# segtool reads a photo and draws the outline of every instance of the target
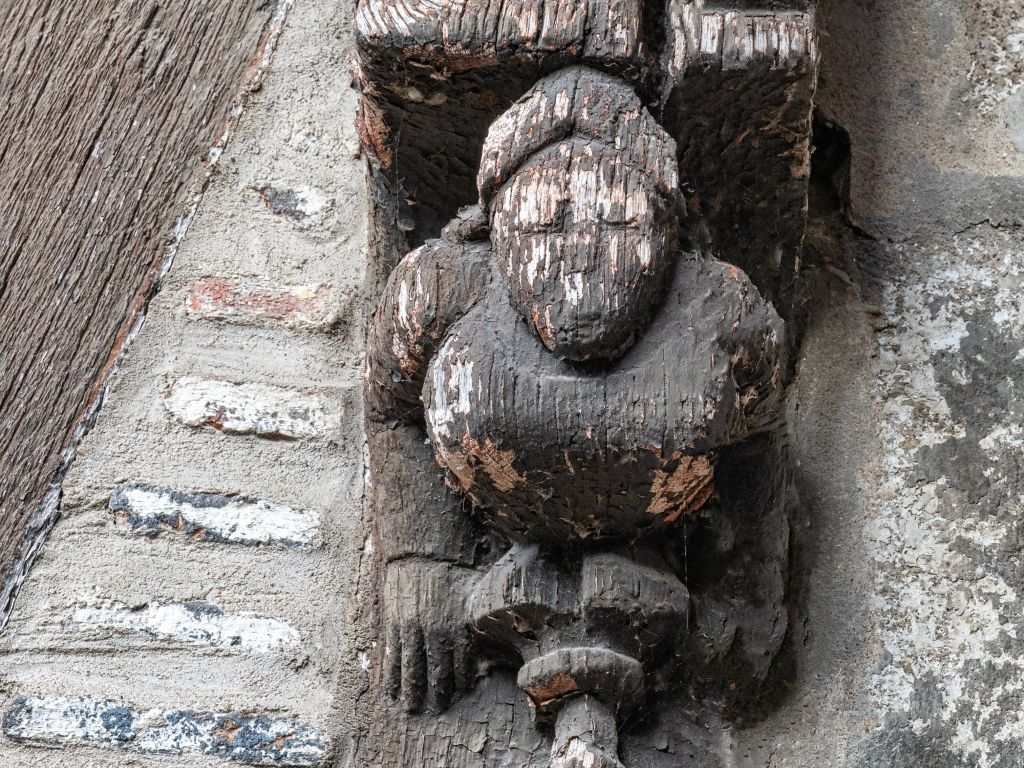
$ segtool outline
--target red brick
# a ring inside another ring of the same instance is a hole
[[[329,284],[309,285],[275,285],[257,278],[207,278],[196,283],[186,303],[188,314],[205,319],[247,324],[276,325],[298,329],[328,330],[339,321],[339,307],[333,287]]]

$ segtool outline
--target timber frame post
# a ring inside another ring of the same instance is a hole
[[[523,0],[359,0],[357,19],[362,105],[358,128],[368,160],[372,201],[371,286],[376,299],[368,340],[365,396],[371,482],[367,510],[375,561],[373,724],[359,747],[366,764],[558,768],[717,765],[715,739],[726,719],[742,720],[754,704],[787,632],[788,492],[783,401],[793,349],[792,308],[806,215],[815,60],[813,8],[804,2],[716,4],[699,0]]]

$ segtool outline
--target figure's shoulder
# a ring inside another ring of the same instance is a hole
[[[417,275],[421,282],[428,273],[432,280],[446,276],[455,283],[452,287],[456,289],[467,284],[477,285],[489,276],[493,259],[491,245],[486,227],[486,219],[482,220],[478,205],[462,210],[443,230],[440,237],[428,240],[405,255],[390,274],[390,282],[394,285]]]
[[[747,274],[739,267],[716,258],[696,253],[689,253],[680,257],[677,265],[669,300],[687,306],[688,314],[718,323],[718,329],[738,330],[749,321],[761,324],[781,324],[781,320],[773,305],[763,295]],[[733,322],[725,322],[732,317]]]

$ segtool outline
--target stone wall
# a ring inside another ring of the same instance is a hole
[[[809,234],[804,275],[809,285],[809,317],[796,387],[790,396],[790,429],[805,517],[794,543],[804,564],[798,575],[804,613],[793,635],[799,670],[778,710],[759,726],[732,734],[733,764],[748,766],[892,766],[896,768],[1007,768],[1024,763],[1020,698],[1024,675],[1021,627],[1022,411],[1021,361],[1024,357],[1024,152],[1020,105],[1024,57],[1024,7],[1019,2],[922,0],[898,3],[827,0],[819,3],[822,59],[819,118],[850,138],[850,165],[832,174],[839,194],[819,205]]]

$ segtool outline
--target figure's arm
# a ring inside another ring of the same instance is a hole
[[[384,689],[412,712],[445,709],[455,694],[471,684],[469,638],[465,614],[466,587],[472,576],[480,535],[460,495],[447,487],[423,428],[420,392],[429,362],[448,329],[483,296],[490,274],[489,243],[470,240],[480,225],[472,213],[453,222],[440,240],[431,241],[405,257],[392,274],[370,328],[365,393],[368,438],[373,470],[369,485],[373,513],[372,538],[383,566]]]
[[[465,230],[474,227],[473,213],[466,218],[456,219],[441,239],[432,240],[409,254],[401,261],[389,277],[382,300],[373,318],[369,332],[365,392],[369,420],[379,422],[422,423],[422,405],[420,395],[427,366],[449,327],[481,299],[490,280],[492,260],[489,241],[468,240]]]
[[[384,688],[392,698],[400,698],[407,711],[443,711],[456,693],[468,688],[473,681],[470,665],[471,638],[466,626],[466,600],[481,536],[459,493],[448,488],[421,427],[412,425],[389,426],[370,422],[368,438],[375,465],[369,489],[373,511],[372,534],[384,567],[383,580]]]

